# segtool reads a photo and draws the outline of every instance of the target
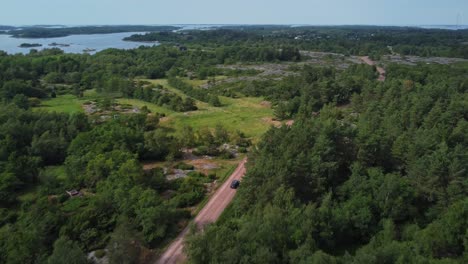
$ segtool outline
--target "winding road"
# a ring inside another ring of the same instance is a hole
[[[245,174],[245,164],[247,160],[245,157],[239,164],[235,170],[223,184],[215,193],[195,218],[194,222],[200,230],[201,229],[208,224],[216,221],[235,196],[236,190],[230,188],[231,182],[236,179],[241,179]],[[189,227],[187,226],[172,243],[160,257],[156,264],[172,264],[184,262],[185,258],[183,250],[184,244],[184,240],[189,231]]]

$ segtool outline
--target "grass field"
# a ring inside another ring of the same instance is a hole
[[[223,107],[214,107],[201,103],[197,104],[200,110],[186,113],[177,113],[168,116],[168,121],[162,124],[178,129],[185,125],[191,126],[195,129],[208,128],[214,128],[219,122],[227,129],[232,132],[239,130],[245,133],[249,137],[258,137],[266,131],[271,126],[262,119],[272,117],[274,112],[268,107],[261,106],[262,98],[245,98],[235,99],[224,97],[219,97]]]
[[[94,90],[87,90],[82,98],[78,98],[77,96],[69,94],[63,95],[57,95],[57,97],[48,99],[42,101],[41,106],[34,108],[37,110],[44,110],[54,112],[74,113],[77,112],[84,112],[82,107],[83,103],[87,102],[87,101],[96,99],[100,97]]]
[[[138,107],[139,108],[146,106],[151,112],[156,113],[163,113],[167,115],[171,115],[177,112],[175,112],[167,108],[159,106],[155,104],[136,99],[119,98],[119,99],[115,100],[120,104],[126,104]]]
[[[226,129],[232,132],[239,130],[243,132],[249,137],[257,138],[265,132],[269,128],[270,124],[263,119],[273,116],[273,111],[268,107],[261,105],[262,98],[254,98],[250,97],[246,98],[235,99],[224,97],[220,97],[223,107],[214,107],[202,102],[197,102],[199,110],[185,113],[175,112],[163,107],[136,99],[116,99],[120,104],[127,104],[138,107],[147,106],[152,112],[163,113],[167,116],[160,124],[164,127],[171,128],[179,131],[183,126],[187,125],[191,126],[196,130],[204,128],[214,128],[218,123],[223,125]]]
[[[173,111],[155,104],[135,99],[120,98],[115,100],[121,104],[127,104],[141,108],[146,105],[151,112],[164,113],[167,117],[160,123],[164,127],[173,129],[177,132],[185,125],[191,126],[196,130],[204,128],[214,128],[218,123],[223,125],[227,129],[232,132],[239,130],[243,132],[248,136],[256,140],[272,125],[266,121],[269,118],[273,117],[273,111],[269,106],[262,104],[263,98],[257,98],[249,97],[234,99],[220,96],[222,107],[213,107],[203,102],[197,101],[196,104],[199,109],[195,111],[183,113]],[[92,90],[86,92],[83,98],[78,98],[73,95],[61,95],[56,98],[44,100],[41,106],[35,109],[68,113],[83,112],[82,104],[88,101],[97,99],[102,97]],[[167,85],[167,79],[160,79],[158,80],[147,80],[153,83],[162,85],[168,89],[180,95],[185,97],[186,95],[180,91]],[[204,81],[195,80],[193,84],[202,85]]]
[[[84,100],[73,95],[60,95],[55,98],[48,99],[43,101],[42,102],[41,106],[34,109],[41,110],[45,110],[53,112],[63,112],[68,113],[83,112],[82,105],[86,100]]]

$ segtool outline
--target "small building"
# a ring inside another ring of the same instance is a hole
[[[79,191],[75,190],[69,190],[71,191],[66,191],[67,194],[71,197],[80,197],[84,195]]]

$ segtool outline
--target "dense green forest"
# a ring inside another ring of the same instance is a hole
[[[58,96],[72,94],[80,99],[86,91],[94,90],[101,99],[97,103],[105,108],[109,107],[115,97],[134,98],[177,111],[192,111],[196,109],[195,101],[189,96],[182,97],[163,86],[135,79],[139,77],[176,76],[171,70],[184,76],[184,72],[193,69],[193,60],[202,60],[203,53],[184,53],[172,46],[128,51],[107,50],[96,55],[63,54],[58,48],[22,55],[0,54],[0,216],[0,263],[62,263],[68,259],[78,263],[86,263],[85,254],[96,249],[97,254],[105,254],[110,260],[123,258],[138,260],[144,255],[151,259],[150,249],[161,247],[180,230],[180,224],[190,219],[190,207],[198,204],[206,195],[206,185],[222,175],[204,175],[194,171],[184,178],[168,181],[162,168],[143,170],[142,161],[173,161],[173,168],[192,169],[189,165],[178,162],[183,147],[196,148],[197,154],[232,158],[231,153],[218,147],[223,144],[230,143],[245,149],[251,144],[242,133],[232,134],[221,126],[196,132],[191,127],[184,127],[179,136],[159,126],[159,113],[151,113],[145,106],[140,113],[122,115],[107,121],[80,113],[71,114],[36,111],[37,106]],[[200,89],[194,96],[217,102],[217,97]],[[81,197],[71,197],[66,191],[79,190]],[[180,84],[191,87],[180,79]]]
[[[189,30],[174,32],[156,32],[144,34],[136,34],[126,38],[124,40],[137,41],[154,41],[178,43],[193,46],[206,46],[217,47],[222,46],[226,49],[239,47],[246,43],[253,43],[268,47],[293,45],[301,50],[310,50],[340,53],[350,55],[370,55],[374,57],[395,53],[403,55],[432,56],[438,56],[468,58],[468,30],[448,30],[394,27],[360,26],[324,27],[314,26],[289,27],[285,26],[229,26],[214,30],[201,31]]]
[[[226,26],[216,30],[172,32],[173,28],[153,28],[157,33],[131,36],[129,40],[160,41],[163,45],[129,50],[109,49],[93,54],[67,54],[56,48],[22,54],[10,54],[0,51],[0,263],[87,263],[87,255],[106,256],[110,263],[149,263],[189,223],[210,192],[208,188],[225,180],[225,175],[197,171],[183,159],[186,153],[236,163],[235,155],[248,152],[247,173],[232,204],[217,222],[198,234],[191,234],[186,250],[189,262],[197,263],[467,263],[468,177],[468,63],[409,65],[386,63],[387,79],[380,83],[375,66],[345,62],[347,56],[337,57],[329,54],[316,64],[302,50],[316,50],[342,53],[346,55],[372,55],[374,59],[393,52],[409,55],[467,57],[467,30],[454,31],[385,27],[330,27]],[[135,31],[137,26],[107,28],[25,29],[17,33],[40,37],[61,35]],[[168,179],[169,171],[189,171],[185,177]],[[245,136],[250,125],[263,137]],[[227,128],[218,122],[226,119],[233,124]],[[56,109],[49,105],[58,102],[66,102]],[[295,122],[292,126],[281,125],[286,120]],[[76,102],[78,110],[66,108]],[[147,162],[158,166],[144,167]]]
[[[354,93],[349,108],[337,108],[332,104],[327,104],[316,114],[315,101],[306,94],[302,95],[295,124],[291,127],[273,128],[265,134],[257,149],[249,156],[248,171],[234,203],[219,222],[209,227],[201,234],[192,236],[189,243],[188,253],[193,263],[465,263],[468,256],[467,245],[468,207],[467,193],[468,137],[467,109],[468,69],[466,65],[446,67],[420,65],[416,67],[393,65],[388,70],[389,79],[384,83],[364,86],[360,94]]]

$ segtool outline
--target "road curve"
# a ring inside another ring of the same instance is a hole
[[[207,224],[215,222],[219,217],[235,196],[236,190],[230,188],[231,182],[235,179],[241,179],[244,175],[246,170],[245,165],[248,159],[244,158],[239,164],[235,170],[223,184],[215,193],[195,218],[194,222],[200,230]],[[160,257],[156,264],[176,264],[184,261],[185,257],[183,252],[184,240],[189,231],[188,225],[178,236]]]

